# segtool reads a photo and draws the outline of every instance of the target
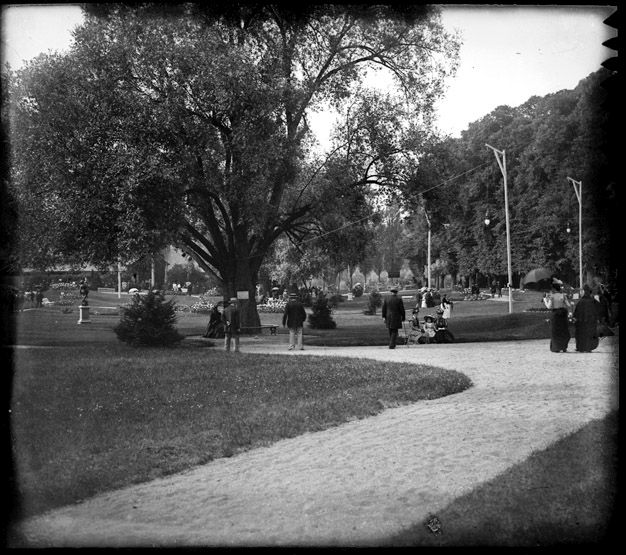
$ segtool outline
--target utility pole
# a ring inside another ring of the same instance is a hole
[[[513,291],[512,280],[511,257],[510,236],[510,227],[508,205],[507,175],[506,170],[506,154],[504,150],[500,151],[488,144],[485,145],[493,151],[503,176],[505,209],[506,230],[507,250],[508,279],[509,301],[509,313],[513,313],[512,304]]]
[[[566,178],[572,183],[579,205],[579,274],[579,283],[580,295],[582,295],[583,283],[583,267],[582,244],[582,181],[577,181],[570,177]]]

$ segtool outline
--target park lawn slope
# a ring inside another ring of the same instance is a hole
[[[234,354],[200,346],[181,349],[136,349],[116,343],[105,345],[23,349],[17,352],[11,406],[11,432],[12,436],[19,516],[27,516],[90,497],[95,494],[179,472],[220,457],[228,457],[242,451],[377,414],[385,408],[458,393],[471,386],[471,381],[461,373],[425,366],[363,360],[301,356],[296,358],[273,355]]]

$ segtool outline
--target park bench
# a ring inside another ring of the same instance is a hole
[[[262,334],[263,329],[268,329],[270,333],[270,335],[277,335],[277,330],[278,326],[276,325],[267,324],[267,325],[254,326],[242,327],[241,328],[242,333],[245,333],[246,331],[253,330],[257,330],[261,332]]]

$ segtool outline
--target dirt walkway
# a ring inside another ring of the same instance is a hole
[[[279,352],[289,356],[342,356],[423,363],[464,372],[475,385],[464,393],[387,410],[377,416],[287,440],[230,458],[217,460],[187,472],[99,496],[78,504],[62,508],[24,522],[22,530],[32,546],[122,546],[367,545],[392,535],[447,506],[450,502],[562,437],[618,407],[617,338],[604,338],[595,353],[550,354],[546,341],[403,346],[393,351],[382,347],[334,348],[311,347],[303,351],[287,352],[284,336],[276,338],[246,339],[241,348],[248,352]]]

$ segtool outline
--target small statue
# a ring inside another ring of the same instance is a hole
[[[82,305],[84,306],[88,306],[88,302],[87,297],[89,293],[89,288],[86,281],[83,281],[80,286],[80,293],[82,296]]]

